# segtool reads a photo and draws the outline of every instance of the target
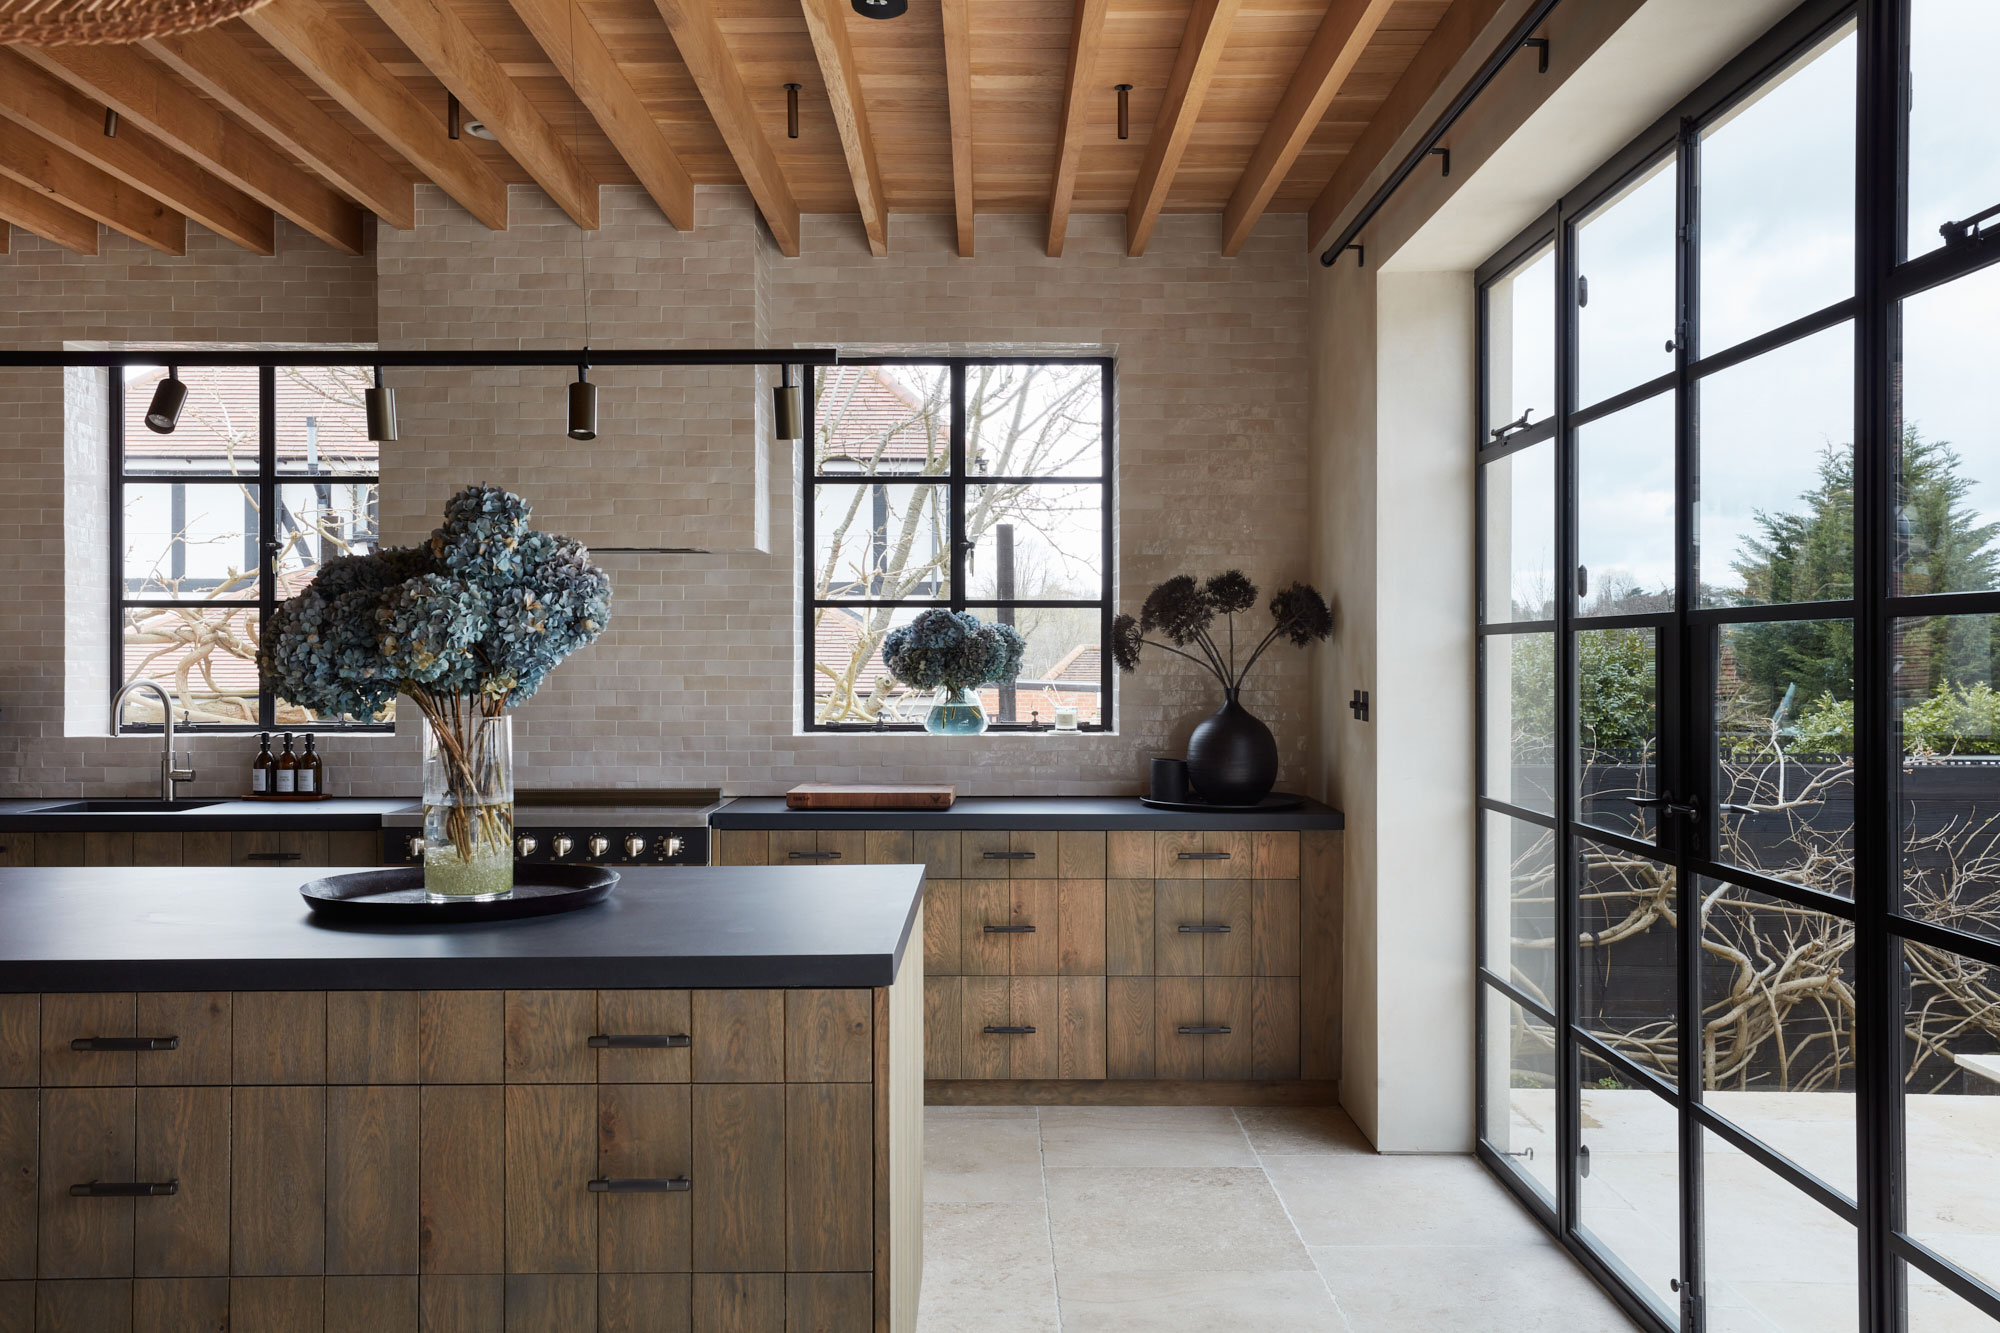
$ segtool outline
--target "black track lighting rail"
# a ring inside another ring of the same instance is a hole
[[[749,349],[651,349],[449,350],[401,351],[353,347],[300,347],[285,349],[249,348],[239,350],[185,349],[58,351],[0,350],[0,369],[155,366],[171,361],[177,367],[379,366],[386,368],[516,367],[573,369],[585,362],[594,367],[637,366],[828,366],[840,363],[835,348]]]

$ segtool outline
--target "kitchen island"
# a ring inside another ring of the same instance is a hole
[[[69,1329],[672,1330],[855,1333],[914,1329],[921,1256],[922,976],[920,866],[629,870],[606,902],[564,916],[427,930],[319,925],[298,898],[299,870],[116,867],[0,869],[0,1333]]]

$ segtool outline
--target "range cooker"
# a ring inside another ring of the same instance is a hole
[[[515,850],[518,863],[623,866],[699,866],[709,864],[710,834],[706,819],[721,802],[717,793],[671,792],[650,800],[646,792],[620,791],[614,793],[518,792],[515,810]],[[383,818],[382,864],[420,864],[423,846],[421,805]]]

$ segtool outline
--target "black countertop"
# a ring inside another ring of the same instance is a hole
[[[1113,830],[1338,830],[1345,827],[1342,813],[1313,800],[1292,811],[1256,814],[1195,813],[1160,810],[1145,806],[1135,797],[968,797],[958,799],[949,811],[796,811],[787,808],[783,797],[747,797],[731,800],[709,816],[711,828],[758,830],[806,829]]]
[[[323,925],[312,918],[298,894],[299,871],[261,868],[0,868],[0,991],[870,987],[890,984],[899,967],[922,896],[921,866],[843,867],[627,868],[609,899],[573,913],[508,922],[423,929]]]
[[[193,810],[67,811],[56,807],[78,803],[85,798],[0,799],[0,833],[39,831],[112,832],[188,832],[270,830],[378,830],[385,816],[413,808],[417,803],[409,797],[382,799],[334,798],[319,801],[225,800]]]

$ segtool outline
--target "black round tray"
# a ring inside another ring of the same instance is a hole
[[[517,919],[565,912],[593,904],[605,898],[621,878],[615,870],[591,866],[517,865],[514,890],[508,897],[483,900],[433,901],[424,894],[422,866],[400,867],[332,876],[306,882],[299,890],[312,912],[327,919],[378,924],[425,925]]]
[[[1254,804],[1223,804],[1194,800],[1179,802],[1156,799],[1149,796],[1140,796],[1140,802],[1147,807],[1170,811],[1200,813],[1272,813],[1299,809],[1305,802],[1305,798],[1300,795],[1272,792]]]

